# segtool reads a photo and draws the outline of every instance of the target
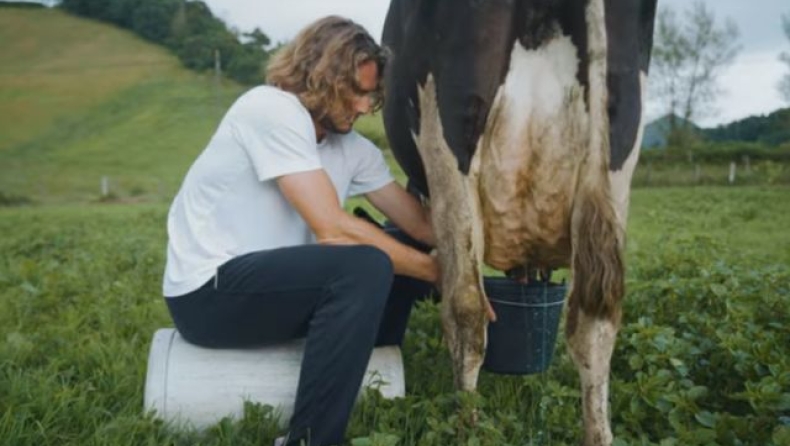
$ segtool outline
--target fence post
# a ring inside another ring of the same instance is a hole
[[[701,175],[701,168],[699,163],[696,163],[695,165],[694,178],[694,183],[697,184],[699,183]]]
[[[104,199],[105,198],[109,195],[110,191],[110,187],[109,180],[108,176],[102,176],[101,181],[101,195]]]
[[[214,72],[215,82],[214,91],[215,109],[221,114],[220,97],[221,75],[222,70],[221,63],[221,54],[219,49],[214,49]]]
[[[734,161],[730,163],[729,180],[729,184],[734,184],[736,176],[736,164]]]

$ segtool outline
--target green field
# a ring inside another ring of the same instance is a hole
[[[612,413],[618,445],[787,445],[790,440],[790,242],[788,188],[699,188],[687,189],[636,190],[633,195],[628,250],[628,296],[624,321],[613,362]],[[154,329],[172,325],[159,295],[165,239],[166,205],[98,205],[0,208],[0,309],[0,445],[134,445],[145,444],[268,445],[276,432],[268,409],[253,406],[244,421],[221,423],[207,433],[172,433],[141,411],[147,352]],[[371,397],[356,410],[349,434],[353,445],[521,445],[525,444],[572,445],[579,436],[578,380],[561,341],[551,369],[543,375],[526,377],[481,376],[480,395],[472,397],[453,393],[448,356],[442,345],[437,305],[424,303],[412,318],[404,351],[409,396],[392,402]],[[456,408],[476,404],[482,409],[476,429],[469,426]]]

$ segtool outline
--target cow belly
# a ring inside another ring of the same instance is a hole
[[[485,134],[477,149],[480,198],[485,237],[485,262],[495,268],[505,270],[524,265],[556,268],[568,265],[571,254],[570,224],[572,207],[581,164],[585,162],[589,148],[589,118],[583,98],[583,90],[577,80],[578,61],[576,50],[569,38],[559,36],[537,50],[526,50],[517,42],[511,54],[510,70],[498,92],[490,114]]]

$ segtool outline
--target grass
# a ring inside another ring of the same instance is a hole
[[[790,390],[788,296],[790,239],[786,188],[703,188],[634,190],[627,252],[629,295],[624,323],[613,364],[612,404],[615,430],[621,444],[712,444],[783,445],[788,433],[786,404]],[[70,206],[38,206],[0,209],[0,327],[0,445],[268,445],[278,431],[270,408],[250,405],[246,418],[236,424],[227,419],[204,433],[171,431],[141,410],[147,353],[154,329],[172,325],[159,295],[164,252],[166,204],[97,204]],[[349,431],[350,445],[417,445],[478,444],[483,445],[574,444],[579,435],[578,381],[562,344],[558,347],[551,370],[540,376],[512,377],[482,374],[479,396],[454,394],[447,353],[442,344],[437,305],[425,302],[413,314],[404,348],[408,397],[388,402],[372,395],[357,407]],[[465,416],[473,406],[481,409],[476,427]],[[707,366],[697,358],[710,358],[717,366]]]
[[[91,201],[99,197],[101,177],[108,176],[115,196],[154,200],[173,195],[189,165],[210,138],[224,110],[243,88],[230,83],[216,84],[210,77],[198,75],[181,67],[179,61],[165,50],[113,26],[67,15],[59,10],[40,9],[0,8],[0,40],[11,43],[0,46],[0,112],[5,117],[0,124],[0,192],[46,203]]]

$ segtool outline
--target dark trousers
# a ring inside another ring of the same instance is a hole
[[[391,261],[385,253],[374,247],[361,245],[345,246],[305,245],[250,253],[230,260],[219,268],[216,277],[199,289],[187,295],[166,299],[174,323],[184,339],[197,345],[214,348],[233,348],[265,345],[306,337],[305,348],[293,414],[289,427],[289,444],[330,445],[343,443],[346,426],[374,345],[401,345],[414,301],[427,295],[433,289],[429,283],[393,274]],[[388,233],[415,246],[425,249],[399,231],[389,228]]]

